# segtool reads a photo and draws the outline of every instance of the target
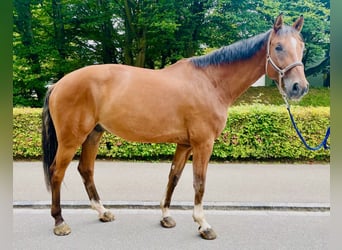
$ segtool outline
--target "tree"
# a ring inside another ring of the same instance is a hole
[[[305,72],[307,76],[330,72],[330,6],[329,1],[323,0],[307,0],[291,1],[291,2],[264,0],[262,5],[258,6],[258,11],[260,12],[268,19],[275,15],[277,10],[284,10],[285,18],[286,22],[290,23],[298,17],[298,16],[303,15],[305,24],[301,33],[306,44],[306,49],[304,52],[303,60],[306,70]]]
[[[210,32],[210,35],[215,36],[208,40],[215,43],[209,42],[209,46],[216,46],[219,41],[221,47],[223,39],[231,38],[230,42],[232,42],[252,36],[265,31],[273,24],[274,18],[282,12],[284,13],[285,22],[291,23],[301,15],[304,15],[305,24],[301,33],[306,43],[306,49],[304,53],[303,60],[306,76],[321,74],[322,73],[326,75],[325,87],[329,85],[328,81],[330,73],[330,2],[327,0],[303,0],[295,1],[265,0],[261,1],[257,0],[240,1],[234,0],[229,1],[223,0],[217,0],[217,6],[209,17],[216,24],[212,28],[216,32]]]
[[[154,67],[158,64],[155,59],[159,57],[155,54],[159,54],[165,55],[166,48],[170,48],[171,41],[174,41],[175,32],[178,28],[176,17],[176,0],[164,0],[158,1],[154,0],[138,1],[122,0],[122,10],[121,17],[124,24],[124,30],[125,44],[123,45],[124,63],[141,67]],[[161,66],[165,66],[163,62]]]
[[[15,45],[18,44],[15,48],[15,59],[23,66],[13,75],[18,78],[18,81],[14,82],[14,103],[25,105],[34,105],[35,100],[43,98],[45,91],[40,82],[43,78],[41,75],[41,67],[39,59],[39,54],[36,49],[37,41],[36,42],[33,32],[32,25],[31,0],[16,0],[14,3],[14,9],[15,13],[14,18],[14,23],[15,31],[20,34],[20,37],[15,35]],[[16,99],[18,95],[24,98]],[[27,65],[31,65],[28,68]]]
[[[67,53],[67,44],[65,30],[64,23],[63,6],[61,0],[52,0],[52,19],[54,30],[54,39],[56,48],[58,52],[58,61],[57,65],[61,65],[57,69],[56,75],[58,79],[59,78],[63,77],[65,73],[63,67],[66,63]]]
[[[303,59],[307,76],[324,73],[328,83],[330,71],[330,38],[330,5],[328,0],[302,0],[292,1],[270,0],[248,0],[244,1],[232,0],[93,0],[14,0],[13,59],[13,67],[14,105],[41,106],[43,101],[47,84],[56,81],[69,72],[86,65],[106,63],[119,63],[150,68],[162,68],[182,58],[202,54],[209,50],[230,44],[236,41],[264,32],[272,26],[274,19],[280,12],[284,12],[285,22],[290,23],[300,15],[304,15],[305,23],[302,33],[307,46]]]

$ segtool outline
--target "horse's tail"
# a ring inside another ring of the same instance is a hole
[[[42,117],[42,139],[43,161],[43,166],[46,186],[49,191],[51,188],[51,176],[50,167],[54,161],[57,150],[58,145],[56,133],[52,118],[51,117],[49,107],[49,98],[54,86],[50,86],[46,94],[43,108]]]

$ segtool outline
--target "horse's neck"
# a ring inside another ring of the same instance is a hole
[[[266,53],[265,45],[261,50],[254,55],[251,59],[246,60],[218,66],[211,66],[206,69],[208,76],[218,89],[221,100],[225,102],[228,107],[242,94],[265,73]]]

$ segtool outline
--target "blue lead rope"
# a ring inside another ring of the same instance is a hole
[[[327,141],[330,135],[330,125],[327,130],[324,138],[322,142],[316,147],[311,147],[307,144],[305,140],[301,134],[295,122],[290,110],[290,106],[287,102],[287,100],[286,99],[287,109],[293,126],[296,131],[297,134],[307,149],[310,150],[314,151],[318,150],[323,147],[325,149],[330,149],[330,146],[327,145]]]

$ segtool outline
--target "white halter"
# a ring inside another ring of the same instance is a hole
[[[267,69],[269,62],[273,68],[278,72],[278,82],[277,86],[287,105],[288,105],[286,94],[282,88],[281,86],[282,84],[282,80],[286,72],[297,66],[302,66],[304,67],[303,63],[301,61],[297,61],[287,66],[283,69],[280,69],[275,63],[272,59],[270,55],[270,49],[271,37],[273,33],[274,32],[271,32],[268,39],[267,48],[266,61],[265,72],[267,75]]]

